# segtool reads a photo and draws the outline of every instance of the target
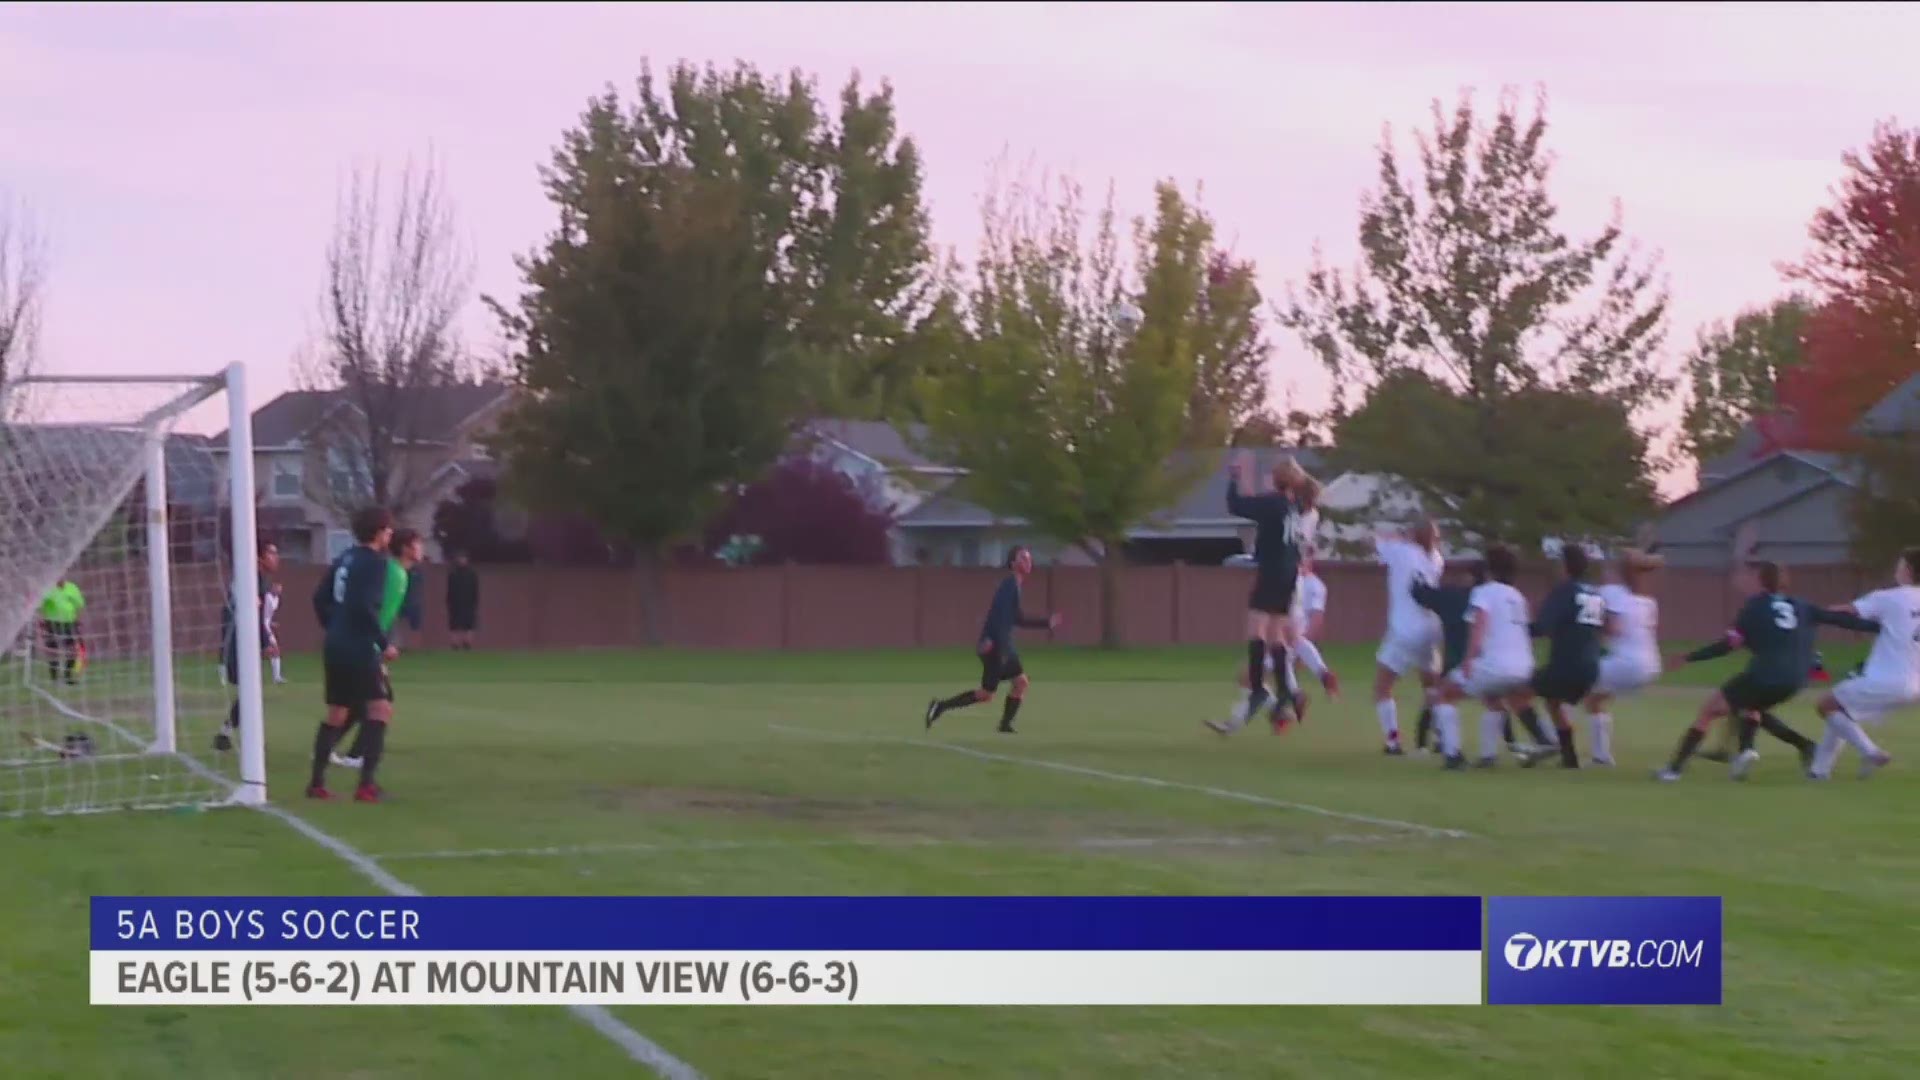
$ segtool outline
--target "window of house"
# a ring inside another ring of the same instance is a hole
[[[271,497],[277,500],[288,500],[297,499],[301,496],[303,488],[303,478],[301,474],[301,462],[295,458],[272,458],[269,465],[270,486],[269,490]]]
[[[336,502],[354,503],[370,501],[373,495],[373,487],[370,470],[363,454],[352,448],[329,447],[327,457],[330,490]]]
[[[350,530],[340,529],[329,529],[327,533],[327,556],[329,563],[338,558],[355,545]]]

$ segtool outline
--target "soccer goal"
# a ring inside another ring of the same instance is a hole
[[[263,803],[266,798],[252,438],[243,369],[237,365],[214,377],[28,376],[0,385],[0,649],[0,816]],[[232,681],[223,656],[229,628],[237,643]],[[222,425],[231,433],[222,445],[192,430]],[[237,728],[218,750],[215,739],[237,712]]]

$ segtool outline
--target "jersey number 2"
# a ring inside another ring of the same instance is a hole
[[[1782,630],[1794,630],[1797,626],[1797,614],[1792,604],[1785,600],[1776,600],[1771,603],[1775,625]]]
[[[1606,602],[1604,597],[1591,593],[1581,593],[1576,597],[1577,607],[1577,622],[1583,626],[1605,626]]]

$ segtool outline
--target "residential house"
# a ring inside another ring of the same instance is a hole
[[[1667,506],[1655,523],[1660,552],[1675,566],[1725,567],[1731,564],[1737,542],[1749,538],[1757,543],[1757,555],[1795,565],[1832,565],[1850,562],[1851,538],[1848,503],[1863,481],[1857,467],[1844,455],[1811,451],[1783,450],[1762,455]]]
[[[370,500],[373,487],[366,462],[365,417],[342,391],[293,391],[273,399],[252,415],[260,536],[277,541],[284,559],[294,562],[327,562],[352,545],[351,535],[342,509]],[[410,505],[401,511],[399,524],[430,534],[433,512],[487,456],[480,443],[509,401],[510,391],[500,384],[464,383],[412,391],[400,407],[412,431],[399,448],[389,483],[416,493]],[[228,439],[224,432],[213,440],[214,452],[223,458]]]

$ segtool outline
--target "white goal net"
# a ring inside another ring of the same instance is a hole
[[[27,378],[0,387],[0,650],[0,816],[261,802],[265,797],[259,649],[228,649],[228,639],[259,641],[250,434],[238,368],[214,379]],[[210,413],[232,420],[234,450],[188,430],[184,420]]]

